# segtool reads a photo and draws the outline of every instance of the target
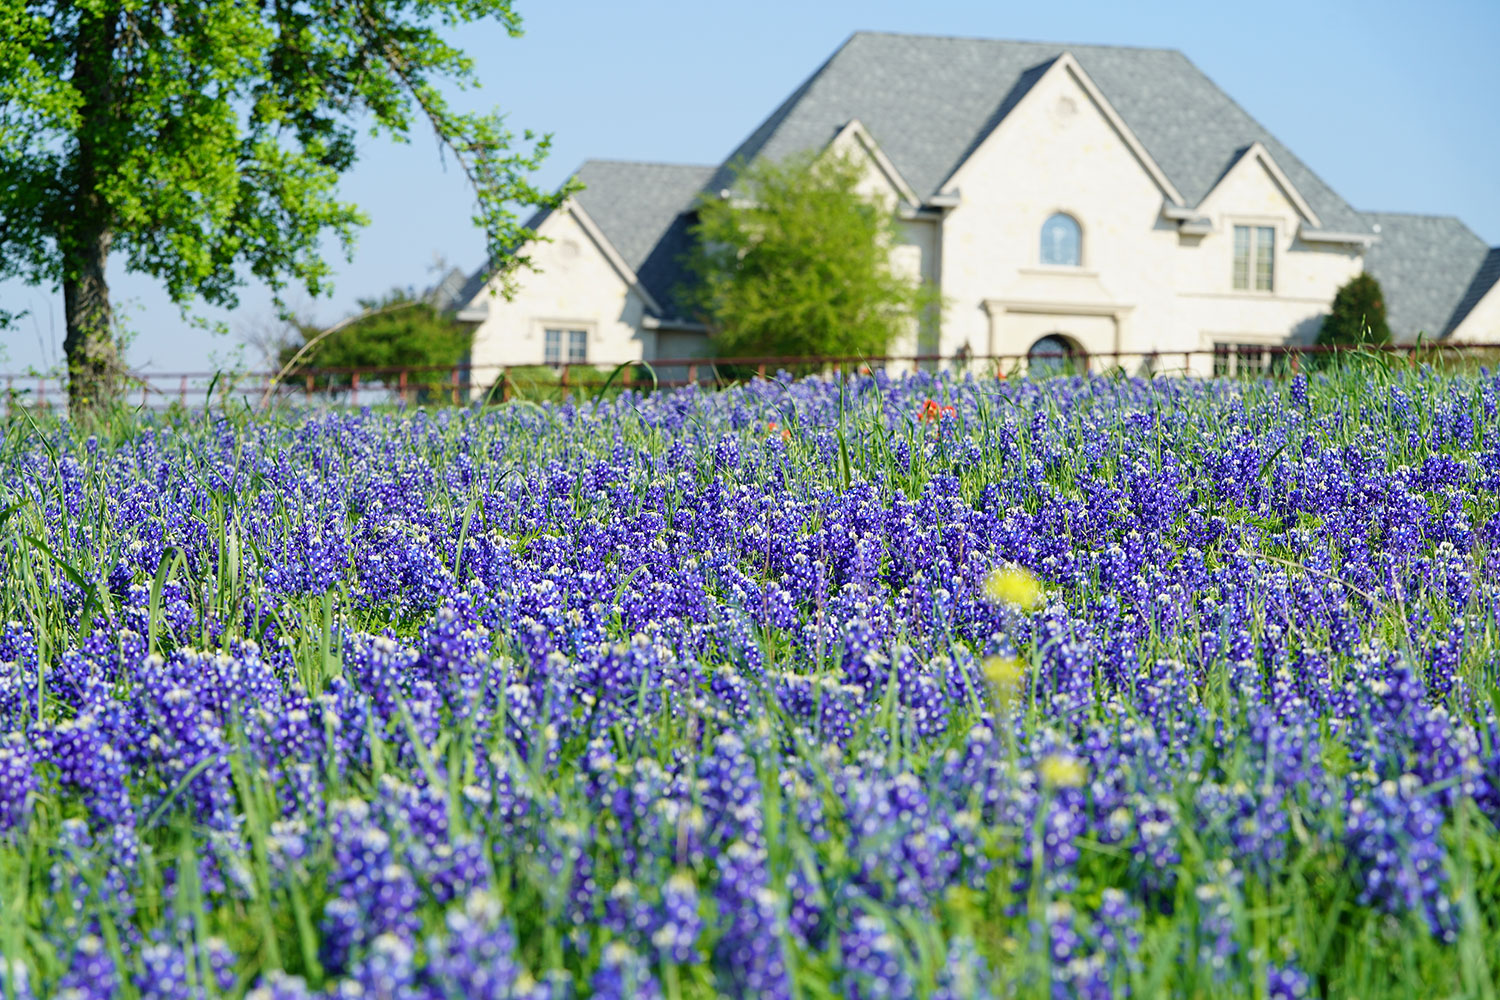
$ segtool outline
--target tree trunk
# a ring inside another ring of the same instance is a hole
[[[64,348],[68,367],[70,416],[79,417],[114,400],[120,371],[120,360],[105,272],[112,239],[110,209],[99,191],[101,161],[108,163],[110,136],[116,129],[113,86],[113,62],[118,24],[116,12],[95,16],[84,14],[78,30],[73,82],[81,99],[77,145],[72,166],[74,184],[72,205],[58,235],[62,256],[66,333]]]
[[[100,229],[89,240],[75,233],[67,264],[69,271],[63,282],[66,328],[64,346],[68,370],[69,414],[80,415],[111,401],[116,393],[120,362],[105,272],[111,234]]]

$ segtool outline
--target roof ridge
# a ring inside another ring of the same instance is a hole
[[[860,33],[856,32],[849,36],[782,102],[741,141],[718,166],[703,187],[709,191],[727,186],[733,180],[734,164],[738,161],[750,162],[769,143],[790,114],[807,95],[817,81]],[[743,155],[746,149],[750,149],[749,155]]]
[[[607,157],[589,157],[574,171],[574,175],[587,164],[599,164],[653,166],[678,167],[696,169],[716,169],[717,164],[709,163],[705,164]]]
[[[987,43],[1018,44],[1056,47],[1064,51],[1072,48],[1105,49],[1127,51],[1167,52],[1182,54],[1181,50],[1175,47],[1136,45],[1122,45],[1076,41],[1067,42],[1048,39],[998,37],[994,36],[976,36],[939,33],[887,31],[873,29],[859,29],[851,33],[850,39],[859,36],[872,36],[917,39],[964,41]]]
[[[1357,217],[1365,214],[1356,209],[1326,180],[1293,150],[1279,139],[1273,131],[1192,59],[1178,50],[1171,50],[1178,54],[1187,68],[1220,94],[1262,135],[1237,148],[1220,179],[1242,159],[1251,146],[1260,143],[1274,160],[1279,159],[1267,144],[1272,142],[1292,161],[1306,170],[1308,174]]]
[[[948,168],[938,186],[940,192],[958,171],[974,154],[1052,67],[1056,65],[1064,52],[1047,58],[1021,72],[1011,87],[1000,99],[988,117],[952,165]]]
[[[1451,220],[1459,223],[1467,228],[1467,224],[1463,222],[1462,218],[1452,213],[1435,213],[1385,210],[1358,210],[1362,215],[1397,216],[1408,218],[1443,219]]]
[[[1388,220],[1402,219],[1407,220],[1424,220],[1456,224],[1470,240],[1479,246],[1489,248],[1489,243],[1471,228],[1463,218],[1451,213],[1431,213],[1388,211],[1361,211],[1360,214],[1368,219],[1384,218]]]

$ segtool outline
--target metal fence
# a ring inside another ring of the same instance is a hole
[[[1365,345],[1358,348],[1299,345],[1220,344],[1211,349],[1037,354],[912,354],[875,356],[772,356],[726,359],[689,358],[519,365],[461,365],[454,367],[327,368],[282,372],[134,372],[121,376],[125,401],[147,408],[200,407],[211,401],[234,401],[259,409],[280,402],[334,401],[346,405],[461,404],[603,392],[621,389],[648,391],[688,386],[715,387],[757,377],[885,371],[962,370],[997,377],[1040,377],[1057,374],[1122,371],[1127,374],[1202,377],[1281,377],[1355,354],[1387,363],[1500,365],[1500,343],[1429,342],[1418,344]],[[60,373],[0,373],[8,413],[18,406],[46,409],[66,406],[66,380]]]

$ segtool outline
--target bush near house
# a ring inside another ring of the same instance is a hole
[[[890,248],[898,237],[892,212],[859,194],[860,167],[844,156],[796,157],[778,163],[762,161],[740,172],[735,198],[707,196],[699,203],[695,248],[687,263],[697,282],[683,293],[711,329],[716,354],[725,358],[764,356],[878,356],[886,353],[895,337],[936,307],[936,296],[917,279],[897,274],[891,267]]]
[[[1386,319],[1385,299],[1379,281],[1367,272],[1362,272],[1341,287],[1335,295],[1330,314],[1325,320],[1317,341],[1318,345],[1337,346],[1350,346],[1360,344],[1383,344],[1391,342],[1391,332]]]

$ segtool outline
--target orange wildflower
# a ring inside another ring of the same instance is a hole
[[[932,399],[927,399],[918,409],[918,419],[922,422],[935,422],[946,416],[956,416],[956,407],[951,405],[943,405]]]

